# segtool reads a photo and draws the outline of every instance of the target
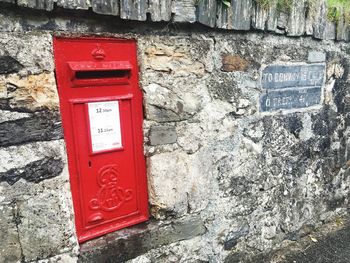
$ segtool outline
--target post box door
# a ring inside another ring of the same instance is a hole
[[[97,38],[54,38],[54,50],[57,82],[60,99],[60,106],[67,150],[71,186],[75,215],[75,221],[79,242],[87,240],[124,227],[139,223],[148,219],[147,194],[145,163],[142,140],[143,140],[142,127],[143,116],[142,109],[142,93],[138,85],[138,67],[136,57],[136,45],[134,41],[128,40]]]

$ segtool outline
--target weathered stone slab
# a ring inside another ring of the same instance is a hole
[[[41,9],[49,11],[53,10],[54,6],[54,0],[18,0],[17,3],[20,6],[32,8],[39,9]]]
[[[325,64],[311,64],[309,65],[271,65],[267,67],[263,70],[262,75],[261,83],[263,89],[279,89],[289,87],[299,87],[318,86],[322,86],[324,81],[325,69]]]
[[[275,32],[281,34],[285,34],[285,31],[287,27],[288,23],[288,14],[287,14],[283,12],[278,12],[277,17],[277,26],[275,30]]]
[[[257,4],[256,3],[254,10],[253,8],[252,21],[252,27],[259,30],[263,30],[265,29],[267,20],[269,16],[268,14],[269,10]]]
[[[292,36],[300,36],[304,34],[305,32],[305,22],[306,4],[304,1],[294,0],[293,3],[289,16],[287,30],[287,35]]]
[[[170,21],[171,17],[172,0],[149,0],[148,5],[148,12],[150,13],[152,22],[153,21]]]
[[[200,217],[196,215],[184,218],[163,223],[153,221],[145,223],[129,228],[120,230],[106,235],[100,238],[82,244],[80,248],[80,254],[78,262],[122,262],[135,257],[155,248],[182,240],[186,240],[204,234],[206,230]]]
[[[119,1],[115,0],[92,0],[91,4],[92,6],[93,11],[96,13],[110,15],[118,15],[119,13]]]
[[[281,90],[273,91],[269,91],[263,94],[260,98],[260,112],[272,111],[282,109],[290,109],[303,108],[312,106],[317,105],[321,102],[321,87],[313,87],[315,88],[295,89]]]
[[[9,184],[12,185],[22,178],[28,182],[32,182],[37,183],[43,181],[43,180],[52,178],[60,175],[63,169],[63,163],[60,158],[54,159],[56,158],[42,158],[44,159],[30,163],[24,167],[20,167],[17,169],[11,169],[6,172],[0,173],[0,182],[5,181]]]
[[[336,40],[341,41],[349,41],[350,37],[350,24],[345,18],[346,14],[344,14],[344,10],[342,8],[340,11],[340,18],[338,22],[337,21],[336,36]]]
[[[326,60],[326,56],[325,52],[319,51],[311,51],[310,53],[309,51],[308,57],[308,61],[312,63],[321,62],[325,62]]]
[[[177,136],[176,131],[174,126],[152,126],[150,130],[149,141],[150,141],[150,145],[159,145],[175,143],[177,140]]]
[[[198,3],[198,19],[197,17],[198,22],[211,27],[215,27],[216,23],[217,4],[217,0],[203,0]]]
[[[243,30],[249,30],[251,25],[251,20],[253,9],[252,0],[231,0],[231,7],[228,7],[221,3],[218,4],[217,19],[216,23],[218,28],[228,29]]]
[[[71,9],[85,9],[85,10],[89,8],[90,6],[90,1],[88,0],[55,0],[57,1],[57,5],[64,8]]]
[[[249,30],[251,25],[252,5],[252,0],[233,0],[231,1],[232,11],[232,28],[238,30]]]
[[[277,5],[276,1],[273,1],[273,2],[269,8],[268,11],[267,28],[268,31],[275,31],[277,27],[277,17],[278,19]]]
[[[321,1],[316,7],[316,8],[313,21],[313,34],[315,38],[319,39],[323,39],[324,37],[327,24],[327,9],[325,1]]]
[[[217,6],[217,18],[216,25],[218,28],[227,29],[231,29],[232,27],[231,20],[230,20],[227,18],[232,16],[232,9],[230,8],[225,7],[220,1]]]
[[[5,173],[12,169],[19,169],[27,166],[34,162],[49,158],[59,159],[59,158],[63,159],[62,153],[63,149],[63,140],[54,140],[56,141],[43,142],[39,142],[29,143],[18,146],[0,147],[0,172]]]
[[[136,20],[141,21],[145,21],[147,18],[146,13],[147,5],[147,1],[145,0],[121,0],[120,3],[120,17],[123,19]]]
[[[63,137],[61,124],[60,119],[58,113],[44,112],[40,112],[35,114],[30,118],[24,118],[12,121],[0,123],[0,147],[23,144],[24,143],[36,141],[45,141],[61,139]]]
[[[336,23],[331,22],[327,21],[324,33],[323,39],[326,40],[334,40],[336,37]]]
[[[173,4],[172,11],[174,14],[173,21],[176,22],[187,22],[192,23],[196,22],[196,13],[195,0],[174,0]]]

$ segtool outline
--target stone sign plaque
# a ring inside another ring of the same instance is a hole
[[[265,93],[260,97],[260,107],[261,111],[268,111],[280,109],[284,109],[303,108],[319,104],[321,101],[321,91],[320,87],[313,87],[315,88],[298,89],[276,90]]]
[[[322,96],[322,88],[325,76],[325,64],[308,64],[306,65],[271,65],[266,67],[262,72],[261,81],[261,85],[263,92],[260,97],[260,111],[262,112],[273,111],[283,109],[293,109],[304,108],[320,104]]]

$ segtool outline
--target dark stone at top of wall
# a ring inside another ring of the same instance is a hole
[[[80,246],[80,254],[78,262],[100,262],[98,263],[111,262],[116,263],[125,261],[143,254],[152,249],[175,242],[189,239],[203,234],[207,231],[199,215],[193,215],[180,219],[174,220],[171,222],[167,222],[151,221],[111,233],[99,238],[86,242]]]
[[[337,24],[327,21],[327,6],[325,0],[321,0],[314,8],[313,17],[309,17],[308,6],[301,1],[295,1],[293,7],[287,12],[280,12],[275,4],[268,8],[262,8],[255,1],[249,0],[231,0],[231,6],[227,7],[219,1],[213,0],[192,1],[186,0],[152,0],[148,1],[144,0],[94,0],[90,1],[84,0],[20,0],[16,1],[8,0],[0,0],[0,2],[15,4],[19,6],[40,10],[51,11],[55,10],[54,2],[56,2],[58,8],[77,10],[87,10],[91,8],[93,12],[98,14],[120,16],[121,19],[144,21],[148,19],[154,22],[159,21],[189,23],[198,22],[212,28],[240,30],[244,31],[253,30],[259,30],[268,31],[293,37],[305,35],[312,35],[318,39],[322,39],[344,41],[350,41],[350,25],[342,18]],[[311,24],[313,29],[311,33],[307,31],[307,23]]]
[[[0,74],[4,74],[15,73],[22,69],[23,67],[19,62],[10,56],[0,56]]]
[[[53,10],[54,6],[54,0],[17,0],[17,4],[20,6],[44,10],[49,11]]]

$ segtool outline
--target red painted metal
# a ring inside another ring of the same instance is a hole
[[[142,93],[138,85],[138,67],[135,41],[110,38],[66,38],[54,37],[54,51],[57,83],[60,100],[60,106],[67,150],[71,186],[75,215],[75,222],[79,243],[122,228],[148,220],[148,208],[147,185],[145,163],[143,152],[143,139],[142,124],[143,120],[142,103]],[[107,137],[102,137],[95,132],[106,132]],[[101,129],[95,125],[102,125]]]

